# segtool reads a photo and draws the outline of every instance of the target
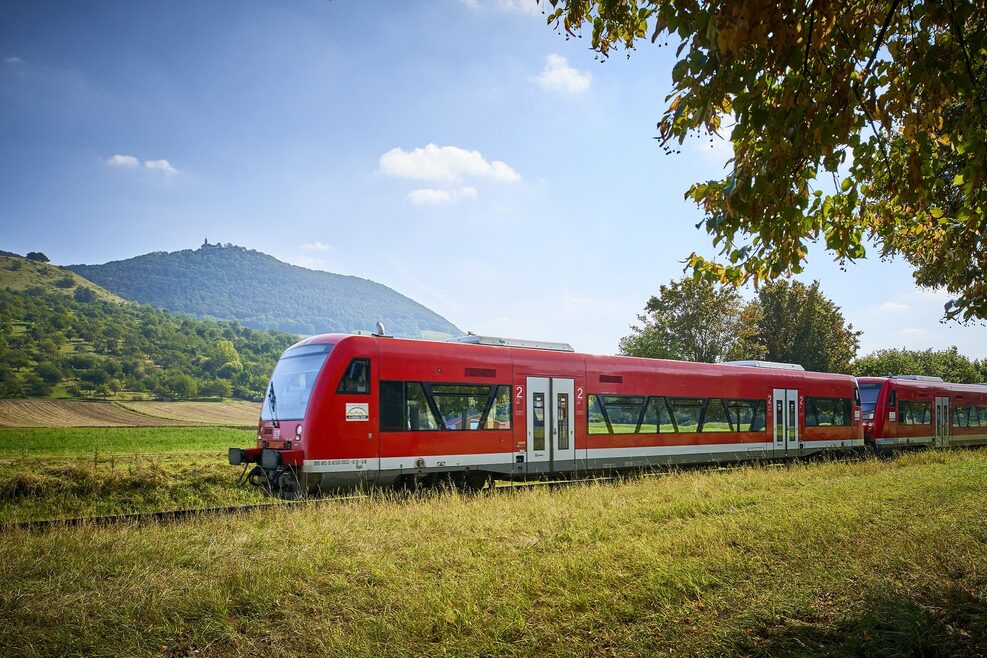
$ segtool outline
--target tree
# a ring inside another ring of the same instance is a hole
[[[772,361],[798,363],[808,370],[824,372],[849,373],[850,365],[858,350],[861,332],[853,330],[852,324],[847,324],[839,308],[820,291],[818,280],[807,286],[800,282],[777,281],[763,286],[759,289],[757,302],[759,314],[751,316],[750,336],[745,339],[755,352]]]
[[[27,259],[36,262],[48,263],[50,260],[44,253],[40,252],[28,252],[26,256]]]
[[[985,358],[975,362],[978,372],[978,378],[980,383],[987,384],[987,358]]]
[[[985,381],[976,363],[958,353],[957,347],[953,346],[946,350],[936,351],[930,349],[922,351],[904,349],[889,349],[879,350],[858,359],[853,364],[852,373],[856,376],[914,375],[937,376],[948,382],[965,383],[979,383]]]
[[[676,359],[700,362],[714,362],[724,360],[734,350],[743,331],[740,321],[743,304],[741,297],[735,290],[716,286],[708,282],[687,277],[659,287],[659,294],[649,299],[642,315],[637,316],[641,325],[631,326],[632,333],[620,340],[620,353],[629,356]]]
[[[163,392],[165,396],[174,399],[188,399],[196,396],[198,392],[198,384],[195,379],[188,375],[180,373],[176,373],[167,377],[163,383]]]
[[[199,388],[199,394],[204,397],[213,397],[228,398],[232,396],[233,391],[231,383],[227,380],[221,379],[214,379],[204,382]]]
[[[56,280],[54,285],[59,288],[66,289],[71,288],[75,286],[75,280],[70,276],[66,276]]]
[[[643,37],[666,44],[669,37],[680,40],[667,107],[658,124],[658,139],[666,150],[692,136],[717,133],[732,119],[733,158],[724,179],[695,183],[686,194],[705,211],[705,228],[719,252],[719,262],[692,253],[688,266],[705,278],[734,284],[770,281],[802,270],[809,242],[820,241],[841,261],[865,257],[865,241],[873,239],[882,258],[898,254],[913,266],[917,284],[945,288],[955,296],[945,306],[946,319],[987,319],[987,0],[892,0],[888,2],[816,0],[774,3],[743,0],[544,0],[549,24],[576,36],[584,25],[592,25],[591,46],[605,58],[614,47],[632,48]]]
[[[73,294],[75,301],[83,303],[88,303],[94,301],[96,297],[95,293],[89,288],[80,286],[76,288]]]
[[[38,376],[41,380],[51,385],[57,384],[64,377],[62,370],[55,364],[48,362],[41,362],[34,366],[34,374]]]

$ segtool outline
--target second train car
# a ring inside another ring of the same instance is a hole
[[[890,377],[858,377],[864,420],[864,437],[868,445],[879,451],[918,446],[969,446],[987,444],[987,385],[948,383],[937,377],[905,375]]]

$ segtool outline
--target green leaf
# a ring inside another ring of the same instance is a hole
[[[931,214],[933,218],[938,219],[942,217],[943,217],[944,212],[940,209],[935,207],[931,209],[930,214]]]
[[[957,174],[954,178],[952,182],[953,187],[954,186],[962,186],[964,183],[964,176],[961,174]]]

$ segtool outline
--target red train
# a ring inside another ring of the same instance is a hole
[[[790,458],[821,452],[859,450],[865,445],[857,380],[851,376],[808,372],[781,363],[713,364],[579,354],[567,345],[471,336],[447,342],[398,339],[394,337],[329,334],[305,339],[287,350],[276,365],[262,410],[255,448],[230,450],[230,464],[256,464],[249,480],[287,497],[303,490],[370,484],[408,484],[450,481],[472,490],[495,480],[607,471],[653,465]]]
[[[876,449],[881,450],[912,446],[932,445],[942,447],[987,444],[987,386],[947,383],[938,377],[907,376],[858,378],[864,418],[864,434],[866,442]]]

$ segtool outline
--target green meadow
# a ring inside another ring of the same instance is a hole
[[[406,496],[378,494],[360,500],[142,525],[59,527],[45,531],[7,530],[0,537],[0,618],[7,630],[0,634],[0,655],[335,655],[339,656],[476,655],[696,655],[700,656],[981,655],[987,652],[987,451],[928,451],[886,460],[836,461],[715,471],[687,471],[558,489],[536,488],[467,497],[452,493]],[[228,474],[218,489],[231,490],[233,474]]]
[[[0,429],[0,523],[218,506],[258,502],[264,499],[257,491],[233,486],[240,471],[227,463],[228,447],[254,445],[256,432],[216,427],[140,427],[135,428],[54,428]]]

